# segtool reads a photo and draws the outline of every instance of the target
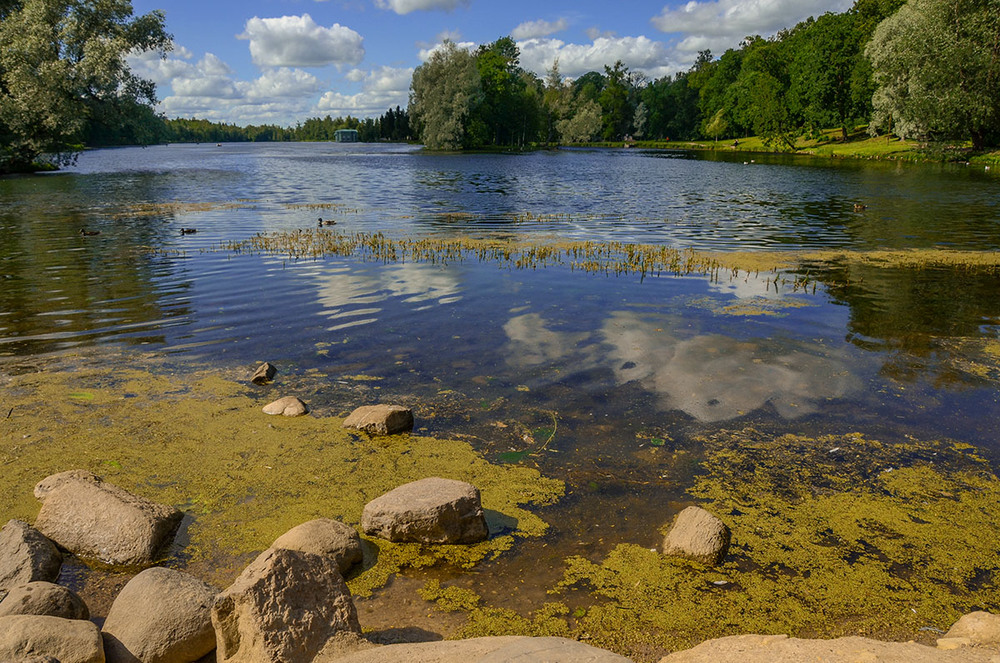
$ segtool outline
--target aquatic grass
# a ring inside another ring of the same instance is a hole
[[[441,265],[471,261],[493,264],[502,269],[532,270],[554,266],[564,266],[577,272],[609,276],[704,276],[715,282],[765,279],[767,290],[815,293],[821,272],[829,267],[855,264],[883,268],[925,269],[944,268],[966,271],[971,274],[1000,274],[1000,253],[992,251],[966,251],[942,249],[816,250],[713,252],[667,246],[618,242],[496,239],[461,237],[392,237],[380,232],[341,232],[320,228],[256,234],[247,239],[230,241],[210,249],[242,255],[268,255],[291,260],[319,259],[330,256],[347,257],[378,263],[418,263]]]

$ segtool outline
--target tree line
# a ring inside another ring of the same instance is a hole
[[[843,139],[858,126],[868,125],[870,131],[926,140],[969,140],[976,150],[1000,143],[1000,3],[995,0],[857,0],[850,10],[809,19],[768,39],[753,35],[717,58],[703,50],[690,70],[651,81],[618,62],[570,81],[562,77],[556,60],[544,80],[520,67],[518,47],[508,36],[470,52],[447,42],[413,73],[409,108],[411,120],[420,139],[428,148],[450,150],[633,139],[735,139],[755,135],[775,149],[793,149],[797,137],[837,127]]]
[[[158,118],[161,126],[156,142],[162,143],[179,142],[262,142],[289,141],[331,141],[335,139],[335,132],[342,129],[358,130],[360,142],[405,141],[412,139],[407,110],[398,106],[388,109],[381,117],[360,119],[350,116],[334,118],[328,115],[322,118],[310,118],[292,127],[282,127],[278,125],[250,125],[242,126],[226,123],[216,123],[201,119],[174,119]]]

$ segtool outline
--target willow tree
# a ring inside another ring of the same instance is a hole
[[[879,25],[865,51],[872,63],[877,88],[873,98],[874,111],[871,129],[891,130],[903,138],[936,138],[971,140],[975,149],[1000,143],[1000,2],[996,0],[911,0]]]
[[[155,84],[134,75],[127,65],[126,56],[134,52],[157,51],[164,53],[170,48],[170,37],[165,31],[163,13],[158,11],[136,17],[129,0],[0,0],[0,172],[31,170],[40,159],[59,165],[69,163],[81,147],[82,136],[89,122],[109,123],[150,107],[155,101]]]
[[[416,68],[412,77],[408,112],[412,123],[416,126],[421,140],[427,148],[438,150],[461,150],[468,131],[468,120],[473,109],[482,95],[476,57],[468,51],[460,48],[450,41],[445,41],[443,46],[435,51],[425,63]]]

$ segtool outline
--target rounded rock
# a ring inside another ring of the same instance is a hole
[[[216,644],[215,635],[211,620],[211,609],[218,590],[190,575],[176,570],[156,567],[148,569],[138,574],[125,585],[112,604],[102,630],[108,663],[186,663],[198,660],[213,650]]]
[[[356,529],[340,522],[326,518],[320,518],[298,525],[276,539],[271,547],[299,551],[332,558],[336,563],[342,575],[347,573],[351,566],[362,561],[363,556],[360,537]]]
[[[488,539],[488,529],[481,503],[479,490],[468,482],[432,477],[402,485],[368,503],[364,508],[362,516],[362,528],[368,534],[396,542],[414,542],[448,544],[465,544],[479,542]]]
[[[269,415],[281,415],[290,417],[301,416],[308,413],[308,409],[304,402],[293,396],[287,396],[274,401],[263,407],[263,412]]]
[[[731,531],[720,519],[700,507],[690,506],[679,513],[664,540],[663,555],[680,556],[710,566],[718,565],[727,553],[731,538]]]
[[[43,581],[34,581],[12,588],[5,598],[0,602],[0,617],[11,615],[39,615],[81,620],[89,619],[89,609],[83,600],[71,590],[63,586]]]

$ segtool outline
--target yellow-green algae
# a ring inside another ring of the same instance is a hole
[[[791,435],[771,436],[749,429],[719,433],[699,440],[705,445],[704,464],[689,492],[704,507],[722,518],[733,530],[733,544],[723,565],[709,568],[633,544],[618,545],[603,559],[567,558],[564,579],[549,593],[564,596],[565,602],[547,604],[527,618],[486,604],[452,588],[428,586],[424,595],[446,609],[466,609],[470,619],[459,636],[506,634],[511,623],[518,632],[575,636],[641,660],[657,660],[664,652],[690,646],[705,639],[741,633],[782,633],[807,637],[834,637],[853,634],[903,640],[933,637],[933,629],[944,631],[960,614],[977,609],[997,610],[1000,549],[992,533],[1000,529],[1000,480],[967,444],[908,440],[890,445],[857,433],[810,438]]]
[[[214,557],[246,555],[266,548],[278,536],[299,523],[318,517],[329,517],[357,525],[364,503],[403,483],[433,475],[464,480],[479,486],[489,522],[508,532],[475,546],[427,546],[370,541],[365,572],[350,580],[353,592],[364,594],[383,584],[390,575],[401,568],[446,562],[468,567],[509,549],[516,537],[539,536],[548,525],[525,506],[550,504],[563,493],[563,484],[526,467],[490,465],[464,441],[406,435],[372,438],[342,429],[340,418],[268,417],[260,409],[271,397],[254,395],[248,388],[210,371],[181,375],[159,374],[137,369],[121,369],[115,361],[104,365],[2,377],[3,391],[0,406],[8,417],[0,419],[0,464],[5,472],[0,494],[0,517],[33,520],[40,507],[32,495],[33,484],[51,473],[78,468],[90,470],[113,483],[151,499],[179,507],[194,517],[182,555],[209,565]]]

